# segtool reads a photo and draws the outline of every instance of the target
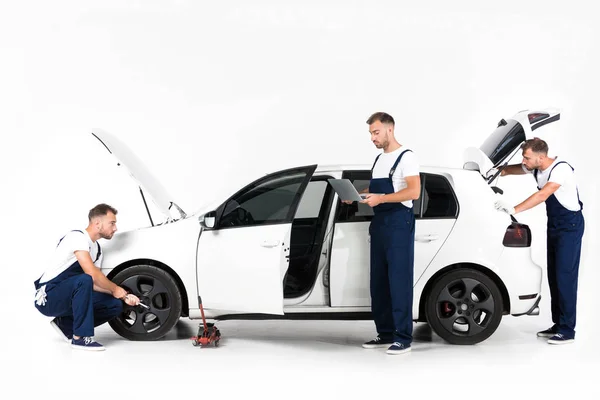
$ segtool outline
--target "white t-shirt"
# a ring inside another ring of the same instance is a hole
[[[574,172],[567,163],[556,164],[561,161],[556,157],[553,163],[544,171],[538,169],[537,177],[538,187],[542,188],[548,183],[548,176],[551,170],[550,181],[559,184],[560,186],[554,193],[555,197],[562,206],[572,211],[579,211],[581,208],[579,204],[576,178]],[[524,170],[528,173],[533,173],[533,171],[529,171],[523,167]]]
[[[97,267],[101,267],[103,255],[98,256],[98,244],[92,241],[87,231],[83,228],[81,232],[77,231],[72,231],[66,234],[55,250],[50,262],[50,266],[43,275],[40,280],[40,284],[47,282],[56,277],[66,270],[78,260],[73,252],[81,250],[89,252],[92,260]]]
[[[419,176],[419,165],[417,157],[413,151],[407,151],[402,157],[392,177],[392,181],[395,193],[407,187],[406,178],[407,176]],[[400,154],[409,149],[402,146],[401,147],[389,153],[381,153],[374,167],[372,177],[373,179],[382,178],[388,178],[390,171]],[[410,208],[413,204],[413,200],[409,200],[402,202],[405,206]]]

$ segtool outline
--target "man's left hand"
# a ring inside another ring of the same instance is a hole
[[[382,203],[382,195],[378,194],[367,194],[367,195],[363,201],[360,202],[369,205],[370,207],[374,207]]]
[[[495,208],[499,211],[505,212],[510,215],[514,215],[515,213],[515,208],[505,201],[501,199],[500,199],[495,202]]]

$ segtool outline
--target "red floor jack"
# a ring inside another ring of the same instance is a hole
[[[200,346],[205,347],[214,342],[215,347],[218,347],[221,335],[217,327],[212,323],[207,323],[204,313],[202,302],[199,296],[199,304],[201,312],[202,318],[203,323],[199,325],[197,336],[192,337],[193,342],[191,343],[195,346]]]

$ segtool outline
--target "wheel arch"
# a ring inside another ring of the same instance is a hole
[[[456,263],[445,267],[437,272],[429,279],[421,293],[419,301],[419,316],[417,320],[419,322],[427,322],[426,315],[426,301],[430,290],[439,277],[451,271],[462,269],[470,269],[478,271],[485,274],[487,276],[496,284],[502,296],[503,308],[503,315],[508,315],[510,312],[510,299],[508,291],[505,285],[499,276],[495,272],[488,268],[479,264],[464,262],[466,263]]]
[[[149,265],[160,269],[172,276],[176,283],[179,290],[180,290],[182,303],[181,317],[189,317],[189,308],[188,295],[182,280],[174,270],[167,265],[159,261],[151,259],[134,259],[125,262],[112,269],[107,275],[107,278],[112,280],[115,275],[130,267],[138,265]]]

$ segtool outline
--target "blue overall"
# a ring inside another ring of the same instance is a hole
[[[371,238],[370,253],[370,277],[371,309],[378,334],[382,339],[395,341],[407,345],[411,345],[413,324],[412,317],[413,294],[415,217],[412,208],[407,207],[401,203],[386,203],[373,207],[374,215],[369,228],[369,233]],[[392,180],[393,173],[404,154],[411,150],[406,150],[400,154],[386,178],[371,179],[368,192],[373,193],[391,194],[395,192]],[[374,168],[379,156],[375,159]]]
[[[90,337],[94,335],[94,327],[98,326],[119,315],[123,308],[121,301],[108,294],[94,291],[92,277],[84,272],[77,260],[71,266],[54,278],[44,283],[40,283],[41,277],[34,282],[35,288],[38,292],[42,291],[45,293],[43,302],[34,302],[35,307],[45,316],[60,317],[60,327],[66,332],[82,337]],[[100,257],[101,251],[98,243],[98,254],[95,261]]]
[[[574,338],[575,334],[578,275],[582,238],[584,231],[584,219],[582,214],[583,204],[578,196],[580,210],[572,211],[562,206],[553,193],[546,201],[547,221],[547,270],[551,299],[551,311],[554,328],[566,338]],[[565,163],[574,170],[572,166],[561,160],[549,171],[548,182],[554,168],[561,163]],[[537,184],[538,170],[534,170],[534,175]],[[541,189],[538,182],[538,191]]]

